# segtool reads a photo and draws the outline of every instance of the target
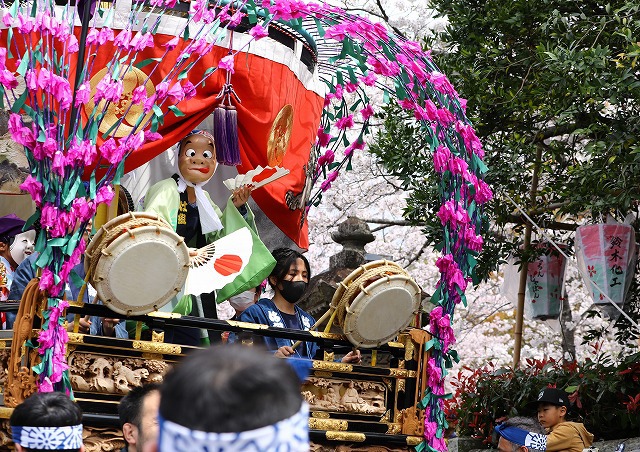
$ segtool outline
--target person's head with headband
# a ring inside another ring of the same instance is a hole
[[[166,376],[161,388],[160,414],[159,418],[160,428],[158,443],[145,446],[144,452],[185,452],[211,450],[222,452],[240,451],[287,450],[292,452],[309,450],[308,423],[308,406],[302,399],[299,379],[292,367],[283,360],[276,358],[261,348],[236,345],[224,345],[194,352],[187,357]]]
[[[82,412],[78,405],[70,400],[68,396],[58,392],[51,393],[35,393],[15,408],[10,418],[12,436],[17,452],[42,452],[46,451],[81,452],[85,450],[82,441]]]
[[[536,420],[526,417],[513,417],[499,424],[495,428],[495,433],[499,435],[498,448],[498,452],[542,452],[546,450],[547,437],[542,427]]]

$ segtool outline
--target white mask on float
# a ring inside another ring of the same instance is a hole
[[[10,251],[11,255],[14,260],[18,265],[26,259],[30,255],[33,253],[36,234],[35,230],[30,230],[19,234],[15,236],[13,243],[10,247]]]

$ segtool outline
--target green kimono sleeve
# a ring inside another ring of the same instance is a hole
[[[170,178],[161,181],[155,184],[150,188],[145,196],[144,203],[144,211],[150,213],[156,214],[169,223],[174,231],[177,229],[177,218],[180,201],[176,183],[174,179]]]

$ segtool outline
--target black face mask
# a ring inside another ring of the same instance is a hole
[[[294,304],[298,302],[307,289],[308,283],[304,281],[292,281],[284,280],[281,281],[282,289],[280,292],[284,299],[290,303]]]

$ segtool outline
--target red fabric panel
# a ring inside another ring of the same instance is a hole
[[[284,200],[288,191],[294,196],[302,193],[305,183],[305,166],[308,162],[311,145],[314,141],[323,106],[323,99],[303,86],[288,67],[264,58],[245,53],[235,56],[235,73],[232,78],[232,84],[242,103],[237,106],[242,165],[237,168],[242,173],[261,165],[267,166],[266,148],[272,124],[282,107],[288,104],[293,106],[294,121],[290,143],[282,165],[292,171],[289,175],[257,190],[252,195],[261,210],[288,236],[302,248],[308,248],[308,236],[306,220],[302,222],[304,208],[291,210]],[[199,87],[197,96],[190,100],[179,103],[178,108],[186,115],[178,118],[172,113],[167,114],[159,131],[163,136],[162,140],[146,144],[128,157],[125,164],[125,172],[131,171],[155,157],[177,142],[210,115],[216,105],[216,98],[225,80],[225,71],[217,71],[209,76],[204,87]],[[214,67],[227,53],[226,49],[216,48],[197,63],[189,72],[189,79],[194,83],[202,79],[204,72],[210,67]],[[137,61],[164,56],[164,48],[160,46],[170,40],[171,36],[156,34],[156,47],[139,52]],[[106,45],[102,46],[93,66],[92,75],[105,67],[112,55]],[[155,69],[151,79],[156,86],[172,69],[173,65],[165,64]],[[178,47],[163,59],[173,63],[181,51]],[[75,65],[72,60],[70,79],[75,79]],[[153,63],[141,69],[146,73],[153,67]],[[2,38],[6,43],[6,30],[2,30]],[[104,170],[98,170],[98,178],[104,174]],[[87,168],[85,175],[89,175],[93,168]],[[165,102],[162,108],[166,110],[168,106]],[[277,47],[283,44],[273,43]]]

